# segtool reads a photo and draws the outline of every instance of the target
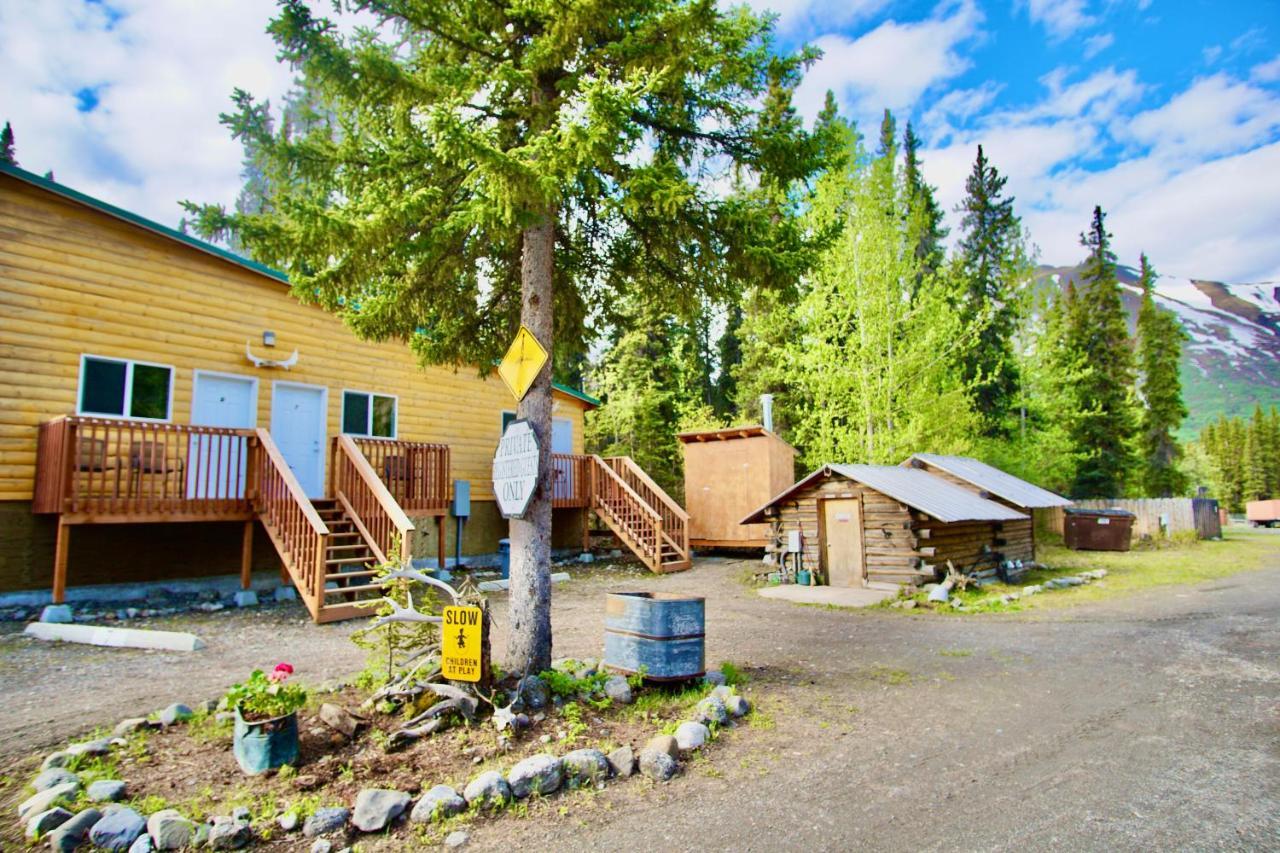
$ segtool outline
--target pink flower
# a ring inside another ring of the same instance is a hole
[[[286,680],[293,672],[293,668],[290,664],[284,663],[280,663],[275,668],[267,677],[269,681],[276,683],[280,683]]]

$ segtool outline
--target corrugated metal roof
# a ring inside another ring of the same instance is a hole
[[[792,486],[743,520],[742,525],[766,521],[765,510],[803,490],[815,480],[828,474],[835,474],[865,485],[942,522],[977,521],[1002,521],[1025,520],[1027,516],[919,469],[894,466],[828,464]]]
[[[1024,508],[1043,508],[1072,505],[1070,500],[973,458],[923,453],[916,453],[905,464],[909,464],[912,459],[917,459],[970,483],[989,493]]]

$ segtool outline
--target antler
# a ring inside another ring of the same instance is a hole
[[[449,585],[424,573],[410,567],[402,567],[386,575],[380,582],[384,585],[394,580],[410,580],[419,582],[442,589],[448,593],[455,604],[459,601],[459,593]]]
[[[413,603],[411,591],[408,595],[408,602],[406,606],[400,606],[392,598],[386,597],[382,598],[392,609],[391,613],[378,618],[369,626],[369,630],[375,629],[391,622],[442,623],[442,617],[425,614],[416,610]]]

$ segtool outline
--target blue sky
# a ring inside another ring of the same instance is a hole
[[[1164,274],[1241,281],[1280,280],[1280,10],[1280,3],[1141,0],[1016,0],[1005,2],[884,0],[748,0],[754,8],[776,10],[781,46],[814,43],[825,51],[798,93],[797,105],[812,117],[829,88],[872,138],[883,107],[912,122],[925,140],[925,172],[949,212],[958,201],[978,143],[1002,172],[1042,262],[1060,264],[1078,261],[1077,239],[1095,203],[1104,205],[1122,262],[1133,263],[1144,250]],[[290,72],[274,61],[275,47],[262,31],[275,6],[266,0],[0,0],[0,48],[7,79],[0,91],[0,118],[14,122],[21,165],[169,224],[177,224],[179,198],[232,202],[239,187],[240,150],[216,120],[236,85],[263,96],[279,96],[289,85]]]

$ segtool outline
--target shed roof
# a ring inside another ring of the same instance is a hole
[[[727,440],[765,436],[772,437],[785,444],[786,442],[761,424],[746,425],[705,430],[696,430],[681,432],[676,435],[680,442],[686,443]]]
[[[1069,506],[1072,501],[971,457],[916,453],[902,464],[908,465],[916,460],[927,464],[972,484],[989,493],[1024,508],[1040,508]]]
[[[942,522],[979,521],[1010,521],[1027,519],[1026,515],[987,499],[925,471],[910,467],[829,463],[792,486],[743,520],[742,525],[766,521],[766,510],[798,493],[820,478],[834,474],[865,485]]]

